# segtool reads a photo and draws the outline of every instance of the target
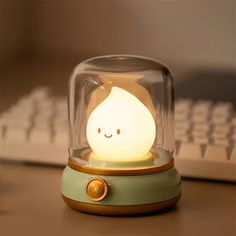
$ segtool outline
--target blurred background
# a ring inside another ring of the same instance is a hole
[[[7,1],[1,0],[0,27],[1,51],[1,102],[1,107],[12,103],[17,96],[27,91],[35,85],[44,84],[51,86],[60,93],[65,93],[69,75],[76,64],[87,58],[105,54],[137,54],[156,58],[166,63],[173,71],[176,81],[177,95],[186,96],[198,96],[200,90],[204,99],[209,95],[209,85],[218,84],[218,88],[215,92],[212,86],[212,93],[217,97],[221,95],[235,101],[235,84],[234,80],[236,64],[236,1],[143,1],[41,1]],[[208,85],[201,84],[201,80],[208,81]],[[195,91],[197,86],[193,83],[197,80],[199,89]],[[192,82],[183,83],[187,79]]]

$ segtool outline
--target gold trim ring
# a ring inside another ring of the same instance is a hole
[[[72,208],[83,212],[96,214],[103,215],[129,215],[142,214],[159,211],[169,208],[175,205],[179,200],[180,199],[180,195],[169,200],[164,201],[160,202],[144,204],[140,205],[106,205],[87,203],[82,202],[70,199],[62,195],[63,198],[66,203]]]
[[[165,171],[174,167],[174,158],[172,158],[169,162],[159,166],[155,166],[142,168],[124,169],[117,169],[113,168],[107,169],[109,168],[92,167],[87,165],[81,164],[77,162],[70,157],[68,161],[68,166],[73,169],[77,171],[79,171],[85,173],[100,175],[115,176],[132,176],[141,175],[152,174]]]

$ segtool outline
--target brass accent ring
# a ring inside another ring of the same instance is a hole
[[[180,197],[180,195],[177,196],[169,200],[164,201],[160,202],[144,204],[140,205],[108,205],[94,204],[82,202],[70,199],[67,197],[62,195],[63,198],[66,203],[72,208],[83,212],[96,214],[103,215],[129,215],[142,214],[159,211],[169,208],[175,205],[179,201]]]
[[[85,173],[100,175],[113,176],[132,176],[141,175],[152,174],[165,171],[174,167],[174,158],[172,158],[169,162],[159,166],[147,167],[143,168],[127,169],[114,169],[101,168],[97,167],[97,168],[82,164],[79,163],[75,161],[70,157],[68,161],[68,166],[73,169],[77,171],[79,171]]]

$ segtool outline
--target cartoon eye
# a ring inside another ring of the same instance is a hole
[[[119,136],[120,132],[120,129],[117,129],[117,133]]]
[[[101,129],[99,127],[98,129],[98,133],[100,134],[101,133]]]

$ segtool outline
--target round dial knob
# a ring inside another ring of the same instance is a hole
[[[87,185],[86,190],[88,198],[93,201],[99,201],[105,198],[107,194],[108,190],[108,187],[106,182],[102,179],[92,179]]]

